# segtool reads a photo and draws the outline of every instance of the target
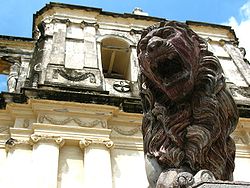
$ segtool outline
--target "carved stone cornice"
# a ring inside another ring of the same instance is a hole
[[[42,135],[32,134],[30,137],[30,139],[34,144],[40,142],[38,141],[49,142],[54,142],[60,146],[61,148],[64,145],[65,141],[64,139],[63,141],[63,138],[59,136],[47,135]]]
[[[32,144],[33,143],[29,141],[31,140],[23,140],[10,138],[6,141],[5,146],[6,151],[8,151],[12,149],[17,146],[31,146]]]
[[[85,138],[83,139],[79,142],[79,145],[82,150],[83,149],[91,145],[91,144],[104,145],[108,148],[110,148],[114,145],[113,141],[109,140],[111,139],[105,138]]]

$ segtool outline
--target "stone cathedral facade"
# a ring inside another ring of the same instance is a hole
[[[8,75],[7,83],[9,91],[0,93],[0,187],[6,187],[67,188],[72,187],[76,188],[85,187],[92,188],[103,187],[107,188],[144,187],[148,185],[145,172],[141,130],[142,113],[137,83],[138,71],[138,62],[136,52],[136,46],[142,30],[148,26],[166,19],[151,17],[137,8],[131,13],[120,14],[101,10],[103,9],[56,3],[50,3],[45,6],[34,15],[32,38],[0,36],[0,73]],[[220,60],[228,86],[237,104],[240,114],[240,120],[237,128],[233,135],[237,147],[234,178],[237,181],[250,181],[249,175],[244,170],[250,167],[250,65],[245,56],[245,50],[238,47],[238,40],[233,30],[227,26],[188,21],[186,23],[209,43],[209,47]]]

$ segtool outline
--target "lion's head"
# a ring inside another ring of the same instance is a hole
[[[237,108],[230,94],[226,89],[226,86],[219,60],[208,49],[207,43],[187,26],[186,24],[173,21],[161,23],[160,25],[150,27],[145,30],[138,44],[137,50],[141,73],[139,80],[144,113],[142,128],[144,143],[144,149],[145,155],[155,158],[162,169],[173,168],[181,168],[188,169],[194,174],[198,172],[201,168],[211,170],[217,179],[230,179],[234,168],[234,142],[229,136],[235,128],[238,120],[238,115]]]
[[[196,77],[200,56],[200,52],[204,43],[202,39],[184,24],[176,22],[168,22],[158,27],[152,27],[145,31],[141,39],[138,44],[138,56],[141,69],[141,72],[153,82],[172,100],[177,100],[183,97],[193,89],[194,85],[194,78]]]

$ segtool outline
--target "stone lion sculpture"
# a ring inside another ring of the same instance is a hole
[[[146,170],[150,187],[184,187],[193,181],[195,174],[204,169],[213,174],[216,179],[225,180],[232,180],[232,174],[234,169],[235,145],[233,140],[230,135],[236,127],[238,120],[238,114],[237,107],[226,86],[219,60],[208,49],[207,43],[185,24],[179,22],[172,21],[159,24],[145,29],[138,44],[137,50],[140,69],[139,81],[140,93],[143,105],[143,111],[144,115],[142,125],[142,130],[144,142],[144,149],[146,165]]]

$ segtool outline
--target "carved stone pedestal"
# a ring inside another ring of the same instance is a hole
[[[248,187],[250,188],[250,182],[240,182],[226,181],[216,180],[211,172],[207,170],[202,170],[200,171],[194,176],[187,172],[183,172],[171,171],[172,170],[162,173],[160,176],[157,183],[156,188],[243,188]]]

